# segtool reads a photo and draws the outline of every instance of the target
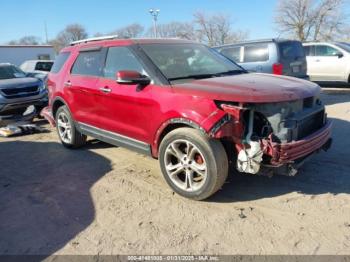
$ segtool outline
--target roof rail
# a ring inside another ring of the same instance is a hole
[[[71,42],[70,45],[73,46],[78,44],[91,42],[95,41],[106,40],[110,40],[118,38],[118,35],[112,35],[108,36],[105,36],[90,38],[80,40]]]

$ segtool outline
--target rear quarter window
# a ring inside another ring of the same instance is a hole
[[[70,56],[70,52],[61,52],[57,57],[51,69],[51,73],[58,73],[61,69],[69,57]]]
[[[244,47],[244,57],[243,62],[247,63],[250,62],[265,62],[269,60],[269,53],[268,44],[256,44],[254,45],[248,45]]]
[[[240,58],[241,55],[240,54],[241,47],[239,46],[235,46],[237,47],[228,47],[224,48],[220,51],[221,53],[222,54],[235,62],[239,63],[241,59]]]

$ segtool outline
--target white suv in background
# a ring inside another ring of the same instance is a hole
[[[307,72],[310,77],[310,81],[329,82],[341,82],[350,83],[350,45],[346,43],[338,42],[331,43],[319,42],[310,42],[303,44],[307,60]]]

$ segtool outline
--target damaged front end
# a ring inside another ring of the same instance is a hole
[[[309,156],[322,149],[327,150],[331,147],[331,123],[327,118],[324,106],[318,97],[310,97],[293,101],[273,103],[261,103],[252,104],[224,102],[217,102],[217,106],[228,114],[212,129],[211,135],[224,141],[230,142],[234,145],[235,151],[232,157],[238,171],[243,173],[271,175],[278,174],[292,176],[296,174],[298,169]]]

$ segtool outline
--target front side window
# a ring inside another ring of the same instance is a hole
[[[243,61],[247,63],[248,62],[264,62],[269,60],[269,54],[268,45],[266,44],[259,44],[255,45],[249,45],[244,47],[244,59]]]
[[[218,75],[233,72],[245,72],[242,68],[237,65],[215,51],[203,45],[188,43],[171,44],[167,43],[168,44],[146,44],[142,45],[143,50],[169,81],[173,81],[183,79],[197,79],[214,77]]]
[[[237,47],[231,47],[223,48],[221,51],[222,54],[235,62],[239,63],[240,62],[241,52],[241,47],[239,46]]]
[[[340,53],[339,52],[338,50],[330,46],[324,45],[317,45],[316,48],[316,56],[335,56]]]
[[[3,79],[8,79],[21,78],[26,77],[26,75],[23,71],[16,67],[11,65],[8,65],[4,66],[0,66],[0,79],[5,80]]]
[[[72,74],[90,76],[100,76],[102,72],[103,65],[102,60],[102,54],[100,50],[96,51],[81,51],[78,56],[74,64],[71,72]]]
[[[126,70],[131,71],[136,71],[144,75],[147,75],[143,67],[138,60],[130,50],[126,47],[112,47],[108,49],[108,51],[104,69],[103,72],[104,77],[114,79],[116,78],[116,72]]]

